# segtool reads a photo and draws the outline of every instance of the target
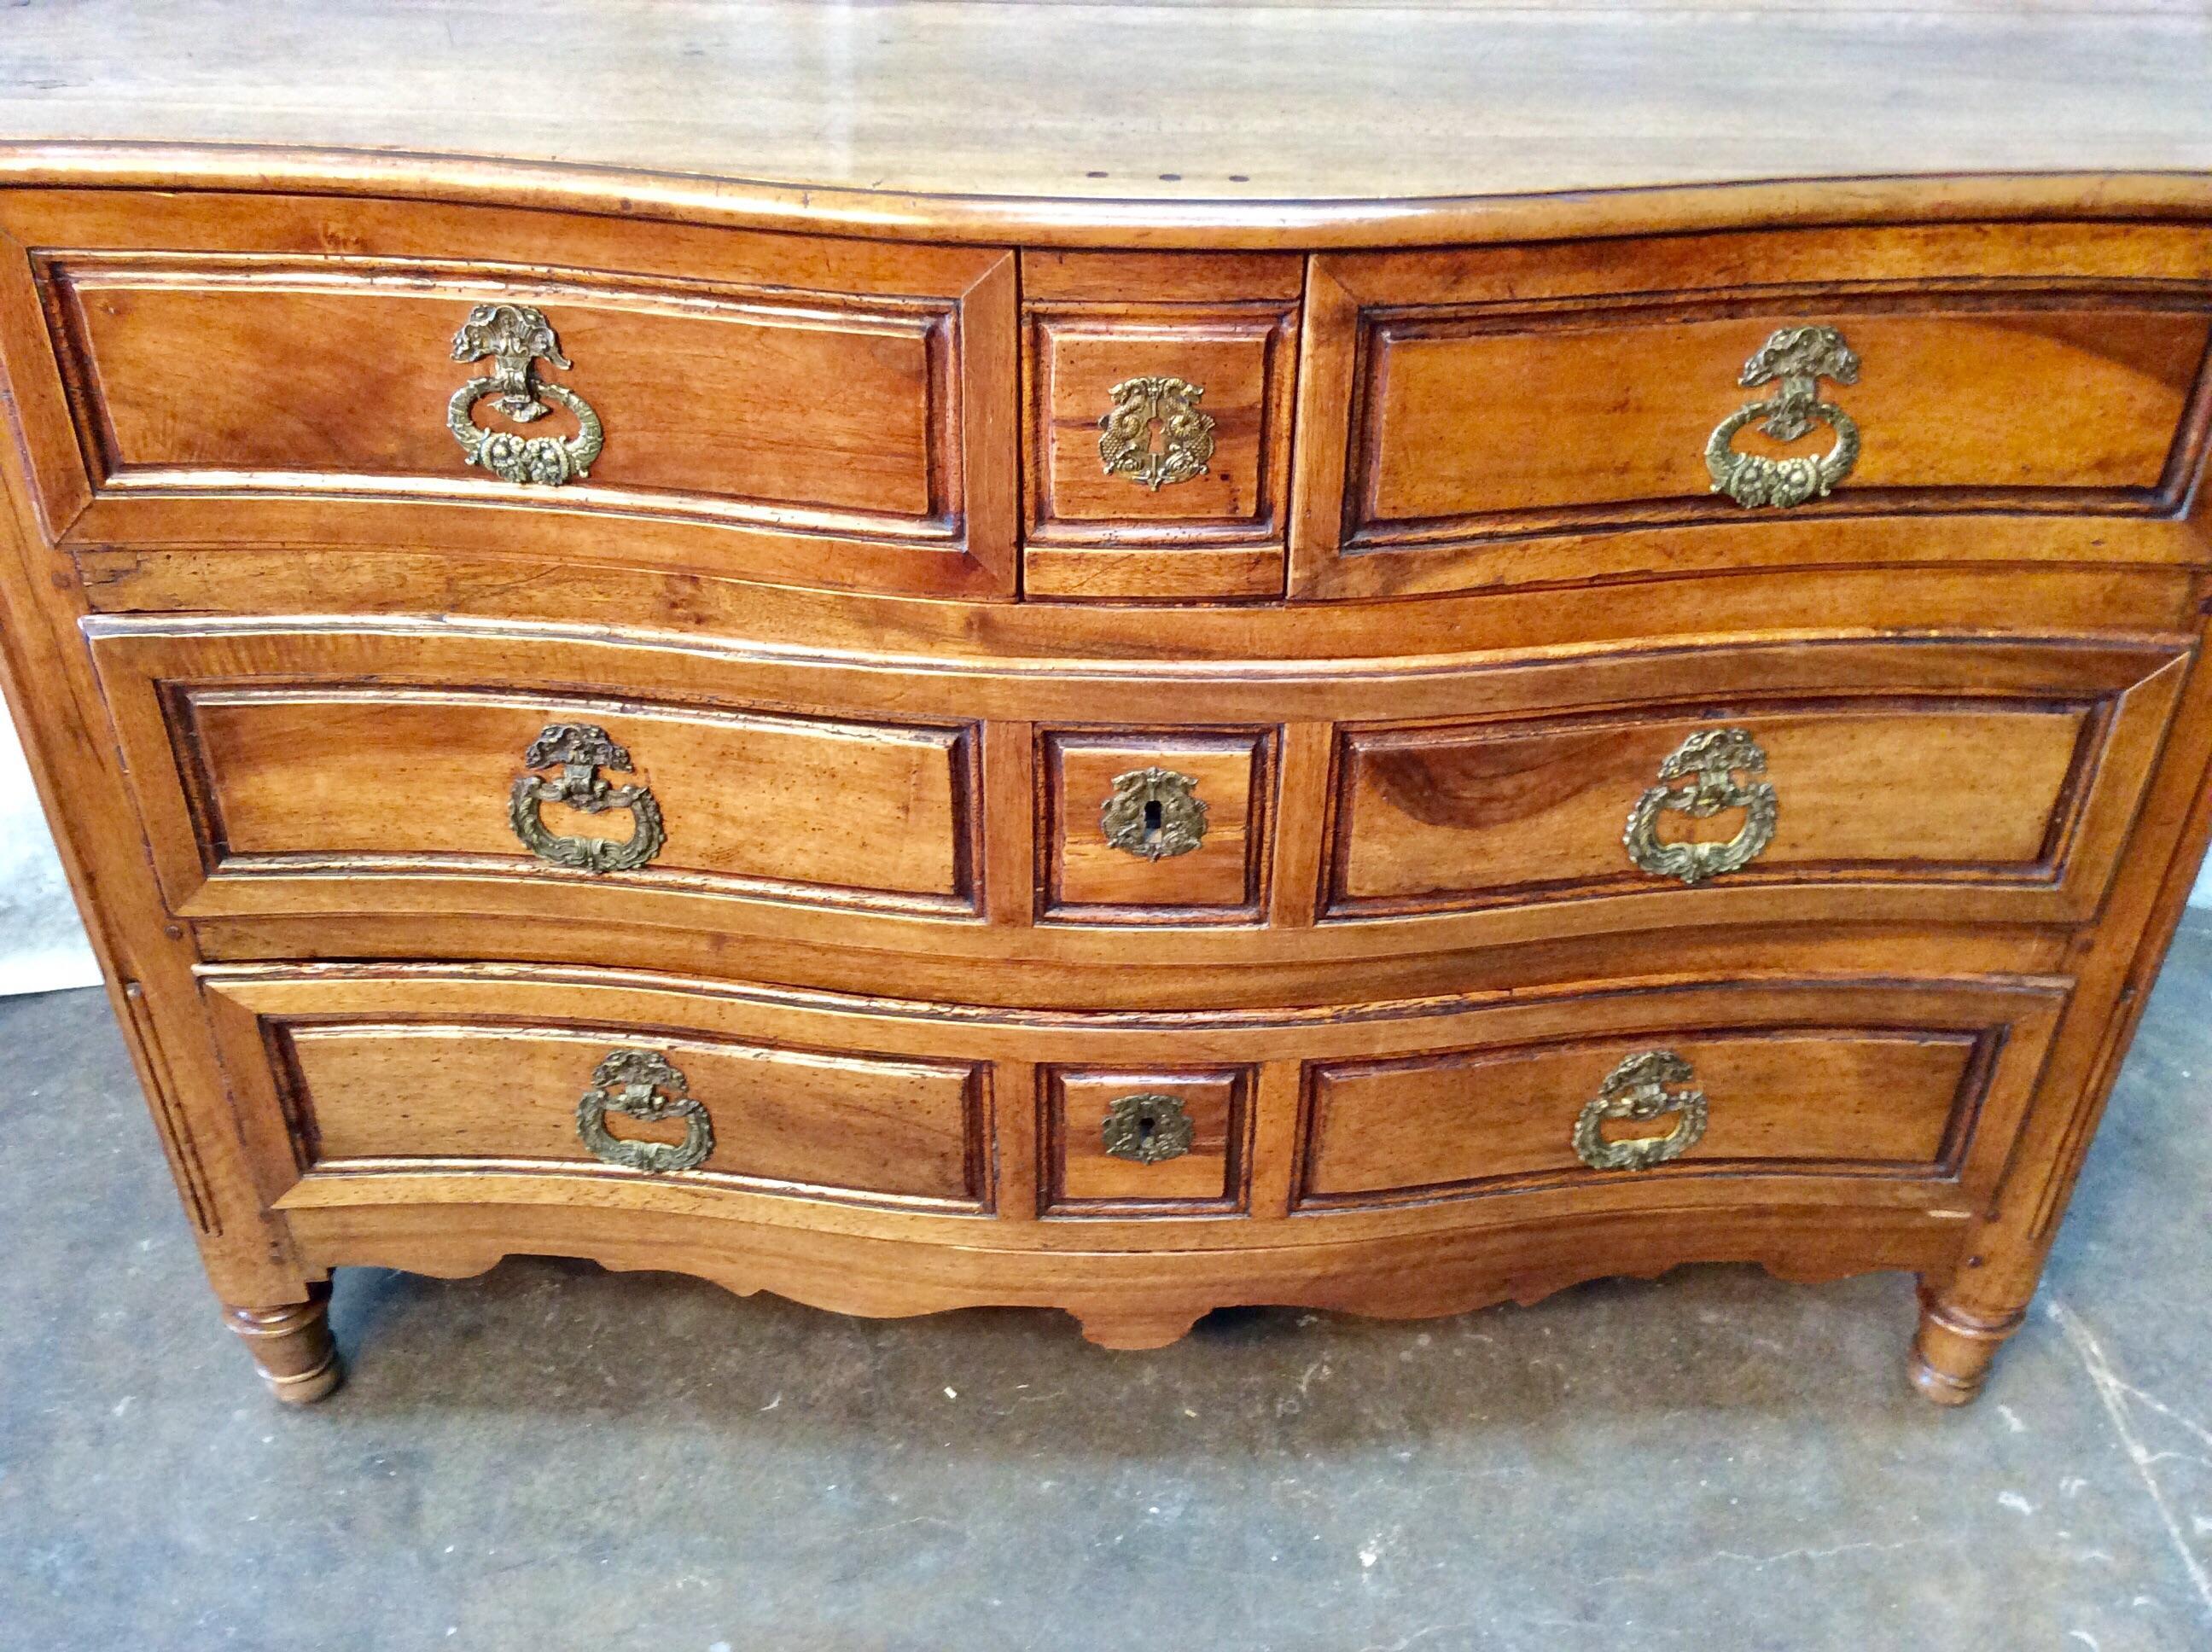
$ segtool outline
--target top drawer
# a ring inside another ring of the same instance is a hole
[[[708,230],[611,219],[370,202],[26,193],[0,200],[0,224],[28,253],[0,270],[0,313],[48,523],[74,542],[429,544],[689,569],[807,585],[976,596],[1012,593],[1015,525],[1013,266],[1008,253]]]
[[[2057,512],[2145,517],[2175,513],[2201,459],[2206,422],[2204,361],[2212,329],[2212,237],[2200,228],[2058,224],[1764,233],[1317,258],[1310,284],[1302,392],[1300,516],[1291,583],[1304,595],[1337,596],[1684,568],[1687,558],[1806,562],[1945,554],[1920,534],[1893,553],[1822,523],[1850,514]],[[1786,521],[1757,544],[1709,532],[1660,544],[1619,530]],[[1535,534],[1596,534],[1548,565],[1519,544]]]

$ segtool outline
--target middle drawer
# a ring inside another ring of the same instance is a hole
[[[2186,646],[2134,640],[1749,640],[1570,659],[1480,659],[1379,673],[1350,661],[1194,673],[1127,663],[937,662],[924,670],[423,621],[172,619],[90,621],[90,638],[170,909],[196,920],[349,913],[644,927],[711,943],[741,933],[933,957],[1127,965],[1348,959],[1683,924],[2079,922],[2094,913],[2123,850],[2186,666]]]

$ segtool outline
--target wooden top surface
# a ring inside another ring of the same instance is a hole
[[[1175,3],[804,3],[798,0],[38,0],[0,10],[0,143],[35,147],[46,171],[15,155],[15,175],[50,175],[55,144],[262,145],[275,150],[362,151],[390,175],[399,156],[479,157],[648,174],[706,190],[749,180],[849,191],[1067,202],[1066,220],[1120,212],[1131,222],[1256,224],[1279,203],[1285,226],[1319,203],[1510,197],[1736,181],[1971,173],[2212,172],[2212,0],[1854,5],[1844,0],[1601,5]]]

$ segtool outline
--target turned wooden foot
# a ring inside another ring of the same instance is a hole
[[[331,1286],[326,1283],[310,1286],[307,1301],[264,1309],[224,1304],[224,1322],[243,1339],[265,1385],[276,1399],[287,1404],[307,1405],[325,1398],[340,1384],[341,1370],[326,1320]]]
[[[2016,1330],[2025,1317],[2024,1309],[1993,1317],[1947,1304],[1923,1289],[1920,1321],[1907,1368],[1911,1382],[1926,1399],[1941,1405],[1960,1406],[1980,1394],[1999,1345]]]

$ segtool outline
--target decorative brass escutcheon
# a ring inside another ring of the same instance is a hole
[[[605,1163],[657,1174],[690,1170],[705,1163],[714,1149],[711,1121],[704,1105],[689,1095],[687,1078],[659,1051],[640,1048],[614,1050],[600,1061],[576,1109],[578,1133],[589,1152]],[[606,1131],[605,1119],[610,1110],[647,1122],[678,1118],[684,1121],[686,1139],[680,1144],[617,1139]]]
[[[507,483],[556,486],[587,475],[604,446],[604,426],[588,402],[561,385],[538,380],[534,363],[541,358],[565,370],[572,365],[559,350],[553,330],[542,312],[527,306],[498,303],[476,306],[453,338],[453,360],[468,363],[490,355],[495,363],[491,374],[470,379],[448,400],[448,424],[469,465],[481,465]],[[475,423],[471,412],[477,402],[495,395],[499,412],[519,422],[531,422],[550,411],[540,397],[549,398],[577,417],[579,432],[570,438],[524,437],[505,431],[489,431]]]
[[[1115,405],[1100,421],[1099,453],[1107,476],[1123,475],[1156,492],[1163,486],[1188,481],[1205,473],[1215,447],[1213,418],[1195,408],[1204,388],[1176,377],[1152,376],[1129,380],[1111,388]],[[1153,448],[1153,425],[1158,426],[1159,448]]]
[[[1686,885],[1741,869],[1757,857],[1771,841],[1778,815],[1778,797],[1773,786],[1761,779],[1741,785],[1735,777],[1737,772],[1757,777],[1766,770],[1766,755],[1748,733],[1740,728],[1706,730],[1690,736],[1661,763],[1658,785],[1643,793],[1632,810],[1622,838],[1632,863],[1647,872],[1678,878]],[[1724,842],[1660,842],[1656,831],[1660,815],[1672,811],[1701,820],[1733,807],[1747,811],[1746,823],[1735,837]],[[1673,784],[1686,778],[1692,782],[1686,788]]]
[[[1206,829],[1208,805],[1194,793],[1199,782],[1195,778],[1159,767],[1152,767],[1115,776],[1111,793],[1101,808],[1101,827],[1107,841],[1114,847],[1154,861],[1189,853],[1199,847]]]
[[[601,768],[635,773],[630,755],[599,726],[578,722],[549,725],[526,750],[522,766],[532,772],[559,765],[561,776],[550,780],[531,772],[516,778],[510,794],[510,825],[526,847],[547,863],[598,874],[640,868],[653,860],[665,841],[660,812],[649,787],[643,785],[614,786],[599,772]],[[556,802],[591,815],[625,808],[634,814],[634,830],[628,841],[557,835],[546,829],[542,817],[542,805]]]
[[[1840,407],[1819,398],[1818,380],[1824,376],[1846,386],[1857,382],[1860,361],[1834,327],[1802,325],[1778,330],[1748,359],[1738,382],[1747,389],[1780,380],[1777,394],[1738,410],[1714,428],[1705,453],[1713,491],[1725,494],[1741,506],[1789,507],[1826,495],[1850,471],[1861,449],[1857,426]],[[1777,459],[1736,452],[1731,444],[1738,430],[1756,419],[1766,434],[1785,442],[1808,434],[1816,422],[1826,424],[1834,433],[1834,445],[1826,455]]]
[[[1105,1151],[1112,1156],[1145,1164],[1161,1163],[1186,1154],[1193,1145],[1194,1127],[1182,1102],[1172,1096],[1157,1092],[1143,1092],[1118,1098],[1109,1107],[1101,1127]]]
[[[1577,1155],[1592,1169],[1642,1170],[1679,1157],[1702,1139],[1708,1121],[1708,1101],[1702,1090],[1671,1090],[1666,1086],[1692,1084],[1695,1077],[1691,1065],[1672,1051],[1656,1050],[1632,1056],[1620,1062],[1605,1079],[1598,1095],[1581,1110],[1572,1135]],[[1671,1111],[1682,1115],[1672,1131],[1662,1136],[1612,1141],[1603,1136],[1601,1127],[1608,1120],[1650,1121]]]

